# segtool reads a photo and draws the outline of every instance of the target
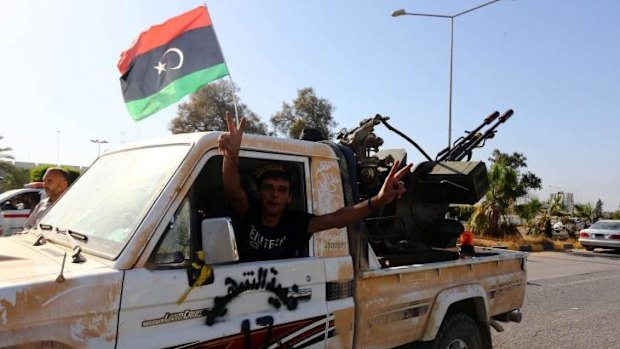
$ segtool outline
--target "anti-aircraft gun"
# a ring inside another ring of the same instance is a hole
[[[355,153],[359,199],[363,200],[377,194],[391,167],[400,159],[401,166],[405,166],[407,162],[405,149],[379,149],[383,144],[383,140],[374,133],[375,126],[382,124],[405,139],[424,155],[427,160],[418,164],[412,173],[402,178],[408,191],[402,198],[383,208],[366,220],[370,241],[378,254],[408,254],[415,252],[426,251],[434,247],[440,248],[455,247],[457,239],[464,229],[461,223],[455,220],[445,218],[450,204],[474,204],[486,194],[489,186],[486,165],[480,161],[470,161],[474,149],[484,146],[486,140],[494,137],[498,126],[508,120],[513,113],[511,109],[500,116],[498,111],[485,118],[482,124],[455,141],[452,146],[439,152],[434,160],[415,142],[388,123],[389,117],[378,115],[361,121],[359,126],[349,131],[343,129],[337,137],[340,143],[351,149]]]

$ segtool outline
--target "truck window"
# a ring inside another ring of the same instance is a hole
[[[40,196],[39,193],[33,192],[28,192],[30,193],[26,193],[22,194],[15,198],[17,205],[19,209],[27,209],[31,210],[32,209],[37,205],[40,200]]]
[[[235,219],[234,214],[227,205],[225,196],[222,187],[222,156],[215,156],[208,161],[195,182],[193,188],[196,198],[197,210],[203,218],[229,216]],[[254,180],[254,171],[258,168],[266,164],[275,162],[283,165],[291,174],[291,185],[292,201],[289,205],[289,209],[296,210],[307,211],[307,207],[304,164],[300,162],[274,160],[257,158],[241,157],[240,159],[239,170],[243,187],[249,197],[252,198],[257,198],[257,189]]]
[[[1,207],[2,210],[20,210],[29,209],[29,210],[33,209],[40,200],[40,195],[36,192],[27,192],[20,194],[16,195],[9,200],[2,202]]]
[[[239,220],[227,204],[222,185],[222,156],[217,155],[209,159],[197,177],[189,192],[169,224],[155,253],[150,260],[163,268],[176,264],[193,260],[193,251],[200,251],[201,241],[201,223],[203,219],[218,217],[230,217],[235,225]],[[249,197],[256,197],[257,191],[253,176],[255,170],[265,164],[269,163],[278,162],[286,167],[291,172],[291,185],[292,201],[288,208],[292,210],[307,210],[305,170],[307,164],[303,162],[274,160],[259,158],[241,157],[239,168],[243,187]],[[308,256],[308,245],[301,251],[297,251],[297,256]]]
[[[178,266],[179,263],[184,263],[190,260],[190,202],[189,198],[185,198],[181,206],[176,213],[173,218],[169,223],[163,239],[156,250],[154,257],[153,262],[160,267],[171,266]]]

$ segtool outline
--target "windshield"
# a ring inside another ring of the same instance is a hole
[[[42,218],[41,223],[63,230],[67,229],[86,236],[88,241],[84,247],[115,258],[138,226],[181,162],[189,148],[188,144],[182,145],[171,145],[136,149],[105,155],[98,159]]]
[[[0,202],[2,202],[11,197],[15,193],[16,193],[22,189],[11,189],[13,190],[9,190],[0,194]]]
[[[616,222],[617,221],[599,221],[595,223],[589,228],[593,229],[612,230],[620,230],[620,221]]]

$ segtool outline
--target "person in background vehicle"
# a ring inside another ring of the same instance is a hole
[[[397,171],[400,164],[398,160],[392,167],[382,187],[377,195],[353,206],[346,206],[326,215],[315,215],[305,212],[295,212],[286,209],[292,199],[290,174],[281,165],[272,164],[261,167],[255,173],[258,190],[258,200],[250,200],[247,194],[242,187],[238,167],[240,146],[245,122],[242,118],[237,128],[231,114],[226,112],[228,132],[220,136],[218,145],[224,156],[222,167],[224,190],[229,203],[240,218],[239,229],[235,229],[240,258],[243,261],[254,261],[295,257],[295,253],[307,243],[313,233],[332,228],[340,228],[364,218],[379,208],[390,203],[396,198],[400,198],[406,191],[404,183],[399,179],[411,171],[412,163]]]
[[[545,227],[544,232],[545,237],[551,238],[552,236],[552,228],[550,219],[547,219],[545,223]]]
[[[35,227],[38,223],[40,218],[46,211],[50,207],[56,202],[69,186],[69,175],[67,171],[58,167],[49,167],[46,171],[43,177],[43,187],[47,196],[46,198],[42,200],[35,206],[28,219],[24,222],[23,229],[26,230]]]

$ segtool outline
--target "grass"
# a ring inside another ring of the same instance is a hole
[[[530,235],[523,236],[512,236],[500,239],[488,237],[481,237],[477,236],[473,239],[476,246],[491,247],[504,247],[513,250],[518,250],[520,245],[542,245],[545,243],[562,246],[567,243],[572,244],[574,248],[582,248],[577,239],[571,238],[562,239],[554,238],[548,238],[541,235],[534,236]]]

